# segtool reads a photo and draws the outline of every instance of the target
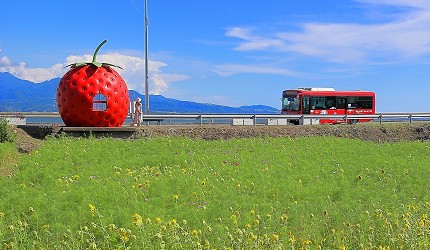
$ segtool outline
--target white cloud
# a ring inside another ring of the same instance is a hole
[[[10,59],[5,56],[3,56],[0,61],[0,72],[8,72],[17,77],[21,79],[31,81],[37,83],[52,79],[61,75],[65,73],[65,71],[62,64],[56,64],[48,68],[28,68],[24,62],[19,63],[15,65]]]
[[[72,55],[67,57],[64,64],[56,64],[48,68],[30,68],[24,62],[18,63],[13,63],[8,57],[4,56],[0,59],[0,72],[8,72],[21,79],[28,80],[37,83],[63,76],[69,70],[63,66],[74,63],[81,62],[92,62],[92,55],[84,55],[80,56]],[[126,82],[129,88],[144,94],[145,64],[145,60],[141,58],[117,53],[97,55],[97,62],[105,62],[120,66],[124,69],[115,69],[123,78]],[[151,94],[160,94],[167,90],[168,87],[171,82],[180,81],[188,79],[190,78],[186,75],[174,74],[162,74],[162,68],[167,66],[167,64],[162,62],[149,60],[148,67],[148,71],[150,91]]]
[[[274,51],[286,53],[292,53],[319,58],[328,61],[342,63],[359,63],[369,61],[386,61],[410,59],[430,54],[430,10],[430,1],[411,0],[361,0],[361,2],[382,5],[389,5],[395,7],[411,7],[403,9],[402,13],[397,15],[396,19],[390,22],[373,24],[347,23],[305,23],[301,25],[302,30],[297,32],[280,32],[270,35],[258,35],[256,31],[249,28],[233,27],[226,32],[226,36],[239,38],[243,41],[234,49],[244,51],[253,51],[257,50]]]
[[[430,9],[430,2],[427,0],[357,0],[355,1],[360,2],[375,5],[384,5],[393,6],[410,7],[422,9]]]
[[[248,41],[241,44],[234,49],[241,51],[254,50],[263,50],[273,48],[277,48],[282,47],[285,45],[283,40],[273,37],[264,37],[252,34],[253,30],[254,29],[248,28],[235,27],[228,29],[226,36],[239,38]]]
[[[284,75],[289,76],[293,76],[298,75],[298,73],[287,69],[275,67],[266,66],[262,65],[255,65],[235,64],[223,64],[219,65],[216,65],[214,69],[212,70],[221,76],[229,76],[235,74],[247,73],[270,74]]]
[[[154,73],[150,79],[153,83],[154,83],[151,89],[151,93],[154,94],[160,94],[164,93],[168,88],[168,85],[173,82],[182,81],[189,79],[190,79],[190,77],[185,75],[179,74],[168,74]]]
[[[7,56],[3,56],[2,58],[1,56],[0,63],[0,68],[8,67],[8,66],[12,65],[12,63],[8,57]],[[1,53],[1,49],[0,51]]]

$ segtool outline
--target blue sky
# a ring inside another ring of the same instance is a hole
[[[282,90],[300,87],[331,87],[341,90],[365,89],[377,92],[377,112],[428,112],[430,63],[430,0],[328,0],[324,1],[304,0],[214,0],[148,0],[149,34],[149,73],[151,93],[178,99],[234,106],[261,104],[279,108]],[[102,40],[108,40],[99,53],[98,60],[123,66],[125,70],[118,70],[131,88],[144,94],[144,0],[85,0],[65,1],[43,0],[0,0],[0,72],[9,72],[22,79],[39,82],[62,76],[67,70],[63,66],[76,61],[90,61],[93,51]]]

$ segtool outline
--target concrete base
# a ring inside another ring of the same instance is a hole
[[[104,137],[127,138],[133,134],[141,130],[139,127],[61,127],[59,133],[64,133],[71,136],[78,137],[87,137],[91,136],[96,137]]]
[[[23,130],[28,134],[33,137],[39,139],[43,139],[49,135],[57,136],[63,134],[70,136],[77,137],[87,137],[91,136],[98,137],[104,137],[127,138],[132,137],[133,134],[137,133],[143,129],[142,127],[78,127],[52,126],[41,124],[34,124],[30,125],[18,125],[17,127]]]

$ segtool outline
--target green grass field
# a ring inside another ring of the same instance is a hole
[[[4,169],[12,164],[14,174],[0,177],[0,244],[6,249],[263,249],[430,249],[430,142],[405,142],[390,144],[382,144],[330,137],[232,139],[211,141],[180,138],[159,138],[132,140],[65,138],[46,140],[40,148],[29,155],[21,155],[15,163],[8,155],[16,153],[10,144],[0,144],[0,166]]]

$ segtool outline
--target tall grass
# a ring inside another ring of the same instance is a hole
[[[11,126],[7,122],[5,118],[0,117],[0,176],[4,176],[9,175],[12,171],[13,166],[18,159],[18,153],[17,148],[15,144],[16,135]]]
[[[110,139],[74,139],[70,138],[50,139],[40,148],[30,155],[21,157],[16,175],[0,179],[0,240],[3,248],[82,249],[86,248],[117,249],[203,248],[208,249],[384,249],[426,249],[430,247],[430,208],[429,181],[430,151],[428,142],[405,142],[393,144],[378,144],[356,140],[322,137],[301,138],[259,138],[210,141],[181,138],[160,138],[129,141]]]
[[[12,173],[13,172],[14,166],[17,162],[19,157],[18,156],[18,151],[16,146],[15,143],[7,142],[3,142],[5,143],[0,143],[0,176],[6,176]]]
[[[16,138],[16,134],[14,133],[12,128],[8,123],[5,118],[0,117],[0,143],[7,142],[14,142]]]

